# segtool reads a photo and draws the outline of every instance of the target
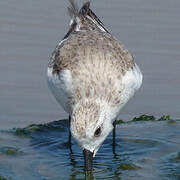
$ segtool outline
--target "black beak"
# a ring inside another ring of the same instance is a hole
[[[84,164],[85,172],[87,173],[92,170],[93,156],[93,152],[92,152],[88,150],[84,149],[83,151],[84,159]]]

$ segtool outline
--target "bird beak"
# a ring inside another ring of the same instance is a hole
[[[83,150],[84,160],[85,172],[88,172],[92,170],[93,156],[94,153],[86,149]]]

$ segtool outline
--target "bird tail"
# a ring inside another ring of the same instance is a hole
[[[91,0],[69,0],[69,6],[66,8],[68,8],[68,12],[71,18],[75,18],[77,17],[84,16],[86,15],[88,11],[90,6]]]
[[[101,21],[90,8],[91,0],[69,0],[70,5],[68,7],[68,11],[71,18],[70,25],[72,25],[74,21],[78,26],[80,19],[82,19],[87,17],[92,20],[92,22],[96,24],[98,26],[104,31],[109,33],[109,32],[106,28],[105,26]],[[81,6],[79,6],[78,2],[79,2]]]

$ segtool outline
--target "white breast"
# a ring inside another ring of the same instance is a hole
[[[131,69],[127,71],[125,75],[122,79],[122,83],[124,87],[122,94],[122,99],[124,99],[124,101],[129,100],[140,87],[142,83],[142,79],[143,77],[141,72],[138,66],[135,63],[135,66]]]
[[[70,97],[71,92],[71,88],[72,82],[70,73],[72,73],[68,70],[62,70],[58,76],[56,73],[53,73],[53,69],[48,67],[47,74],[47,79],[49,87],[52,92],[52,93],[56,99],[63,108],[69,115],[71,111],[71,107],[69,105],[68,101],[69,101],[68,97]]]
[[[127,71],[123,77],[122,78],[122,83],[123,89],[121,93],[121,102],[117,107],[113,108],[112,109],[112,116],[117,116],[113,118],[115,118],[119,115],[121,110],[124,106],[130,99],[141,86],[142,82],[143,76],[138,66],[135,63],[135,66]]]
[[[55,73],[53,75],[53,71],[52,68],[48,68],[47,75],[48,85],[56,99],[68,114],[70,114],[73,107],[69,105],[69,97],[73,96],[73,90],[72,92],[73,87],[71,71],[67,70],[62,70],[59,75]],[[134,67],[129,69],[121,79],[121,84],[119,81],[115,81],[117,82],[116,88],[120,90],[121,92],[120,96],[121,102],[115,106],[111,109],[112,114],[112,118],[119,115],[120,111],[122,108],[129,100],[140,87],[142,83],[142,74],[138,66],[137,67],[136,63]]]

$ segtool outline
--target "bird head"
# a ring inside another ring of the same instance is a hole
[[[87,100],[76,105],[72,114],[71,125],[71,132],[73,136],[82,149],[83,151],[85,162],[85,170],[88,171],[92,168],[92,164],[93,158],[103,142],[111,131],[113,129],[112,120],[109,115],[107,105],[101,102],[96,102]]]

